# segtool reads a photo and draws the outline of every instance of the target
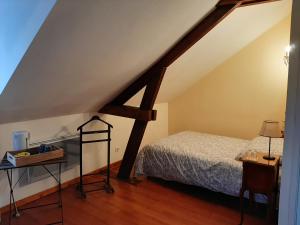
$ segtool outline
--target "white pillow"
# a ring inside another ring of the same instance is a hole
[[[235,159],[238,160],[240,160],[250,152],[254,151],[257,152],[263,152],[268,153],[269,147],[269,138],[267,137],[258,136],[251,140],[245,149],[240,152],[236,157]],[[271,141],[271,154],[282,156],[283,152],[283,148],[284,140],[283,138],[272,138]]]
[[[269,138],[267,137],[258,136],[251,140],[248,146],[248,150],[253,150],[259,152],[264,152],[268,153],[269,149]],[[272,138],[271,141],[271,154],[274,154],[282,156],[283,152],[283,148],[284,140],[283,138]]]

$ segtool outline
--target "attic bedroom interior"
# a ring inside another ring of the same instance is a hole
[[[0,224],[36,225],[41,224],[92,225],[102,224],[139,225],[174,224],[183,225],[299,225],[300,143],[300,66],[300,2],[289,0],[164,0],[126,0],[122,1],[84,0],[0,0],[0,150],[2,159],[0,165]]]

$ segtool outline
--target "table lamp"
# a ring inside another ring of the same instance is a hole
[[[270,155],[271,148],[271,138],[279,138],[282,136],[281,131],[279,126],[279,122],[270,120],[267,120],[263,122],[261,130],[259,134],[260,136],[269,137],[269,151],[268,155],[263,156],[264,159],[269,160],[273,160],[276,158]]]

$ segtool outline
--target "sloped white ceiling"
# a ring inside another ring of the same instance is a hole
[[[125,87],[156,60],[209,11],[213,8],[217,1],[213,0],[163,0],[130,0],[114,1],[74,0],[57,1],[57,3],[25,55],[0,98],[0,123],[33,119],[60,115],[93,111],[97,109],[115,96],[121,89]],[[289,14],[289,3],[284,1],[239,9],[217,27],[181,58],[172,65],[168,71],[159,96],[159,101],[167,101],[183,91],[204,74],[238,51],[262,33]]]
[[[242,49],[253,41],[269,29],[278,23],[289,15],[291,11],[291,1],[279,1],[277,2],[257,5],[249,7],[243,7],[236,10],[227,17],[217,26],[198,42],[175,62],[168,69],[165,75],[157,101],[166,102],[178,96],[209,72]]]

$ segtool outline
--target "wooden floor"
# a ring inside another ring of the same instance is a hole
[[[112,184],[115,190],[115,194],[108,194],[104,192],[98,192],[90,193],[85,200],[80,199],[78,194],[73,186],[63,190],[63,200],[64,224],[69,225],[156,225],[238,225],[239,221],[239,199],[215,193],[203,189],[155,179],[144,179],[136,185],[130,184],[116,179],[112,179]],[[13,219],[13,224],[18,225],[34,225],[45,224],[53,222],[59,218],[59,208],[51,207],[22,211],[21,217]],[[265,215],[265,207],[259,206],[254,213],[246,212],[245,221],[244,225],[265,225],[264,219]],[[31,205],[54,200],[57,196],[53,194],[37,202],[32,203]],[[3,215],[3,224],[7,224],[7,214]]]

